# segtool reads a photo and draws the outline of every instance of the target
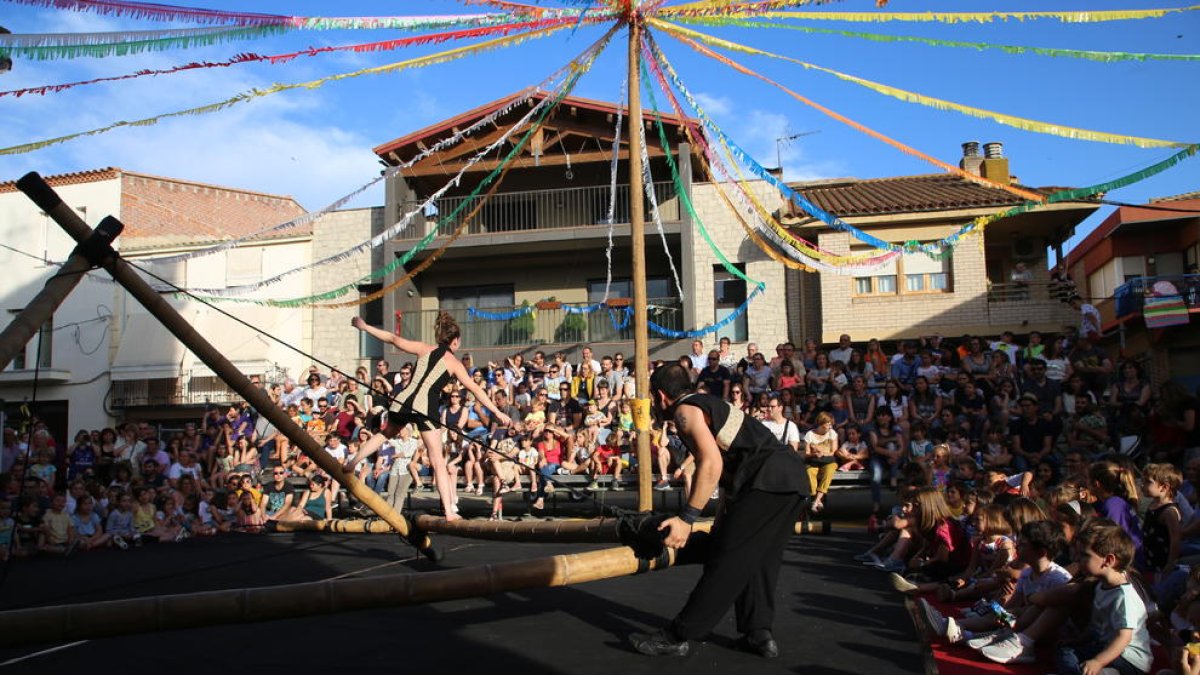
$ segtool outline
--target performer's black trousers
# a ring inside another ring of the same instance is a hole
[[[735,607],[738,632],[745,634],[757,629],[770,629],[774,620],[775,594],[783,553],[800,513],[804,497],[798,494],[785,494],[751,491],[744,496],[725,505],[710,535],[693,535],[680,553],[678,563],[704,561],[704,573],[670,628],[678,639],[700,639],[707,635],[725,615],[731,605]]]

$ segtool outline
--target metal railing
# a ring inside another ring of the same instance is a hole
[[[1167,282],[1182,298],[1189,311],[1200,310],[1200,275],[1174,275],[1136,278],[1118,287],[1114,293],[1113,304],[1115,304],[1115,318],[1123,318],[1130,315],[1142,313],[1146,296],[1156,293],[1155,285],[1161,282]],[[1165,286],[1160,288],[1168,290]]]
[[[463,348],[510,347],[523,347],[542,344],[565,344],[625,341],[633,340],[633,323],[624,307],[598,310],[587,314],[572,314],[560,307],[539,309],[530,314],[506,320],[471,319],[465,309],[446,309],[460,325]],[[403,337],[428,343],[433,342],[434,324],[440,309],[404,313],[400,331]],[[661,298],[648,300],[650,319],[661,326],[674,330],[684,330],[682,303],[678,298]],[[488,307],[481,310],[497,314],[512,312],[520,307]]]
[[[609,186],[584,187],[497,193],[491,196],[468,225],[465,235],[556,229],[585,226],[606,226],[611,193]],[[452,234],[484,196],[464,197],[447,197],[436,200],[423,219],[419,217],[398,237],[403,239],[423,237],[439,218],[445,218],[465,203],[454,218],[440,225],[439,236]],[[663,221],[680,221],[680,207],[674,184],[664,182],[654,184],[654,192]],[[626,224],[629,220],[629,185],[618,185],[614,222]],[[420,202],[407,202],[401,209],[413,209]],[[648,202],[645,213],[650,217]]]
[[[1039,281],[1026,284],[1010,283],[988,283],[988,303],[995,303],[1038,301],[1067,301],[1071,291],[1068,285],[1056,282]]]
[[[136,380],[119,380],[112,382],[111,405],[115,408],[124,408],[138,406],[150,406],[228,404],[242,401],[242,397],[230,389],[220,378],[213,376],[186,376],[177,378],[163,378]]]

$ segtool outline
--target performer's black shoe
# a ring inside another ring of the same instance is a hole
[[[739,647],[744,650],[758,655],[764,658],[775,658],[779,656],[779,648],[770,630],[766,629],[756,629],[741,638],[738,643]]]
[[[652,634],[634,634],[630,636],[630,643],[638,653],[653,656],[686,656],[689,652],[689,642],[685,640],[679,641],[667,631],[659,631]]]

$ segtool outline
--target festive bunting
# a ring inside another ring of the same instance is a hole
[[[750,72],[685,38],[681,33],[690,37],[731,50],[788,61],[800,65],[806,69],[823,72],[891,97],[910,103],[916,103],[941,110],[950,110],[1028,131],[1080,140],[1085,140],[1117,144],[1127,144],[1139,147],[1183,147],[1188,143],[1102,132],[1037,121],[955,103],[878,83],[806,62],[729,41],[682,27],[651,19],[653,23],[692,47],[737,69],[769,82],[765,77]],[[972,175],[956,167],[934,161],[941,167],[964,177]],[[991,187],[1005,188],[1002,184],[990,183]],[[1032,199],[1032,193],[1025,192],[1022,196]]]
[[[643,191],[651,207],[651,217],[659,235],[666,255],[679,298],[683,300],[685,296],[675,264],[667,242],[665,232],[654,189],[654,182],[651,170],[645,132],[645,126],[639,118],[636,122],[640,139],[640,159]],[[664,145],[665,154],[670,155],[669,145]],[[637,197],[631,194],[631,200]]]
[[[754,21],[743,19],[703,17],[682,17],[677,20],[684,23],[720,27],[737,27],[793,30],[811,34],[833,35],[884,43],[899,42],[910,42],[939,47],[964,48],[979,50],[996,50],[1011,54],[1033,54],[1042,56],[1074,58],[1107,63],[1131,61],[1200,61],[1200,55],[1194,54],[1140,53],[1083,50],[1005,45],[977,42],[944,40],[913,36],[881,34],[822,28],[775,22]]]
[[[103,133],[126,126],[149,126],[170,118],[211,113],[245,102],[283,92],[298,89],[315,89],[331,82],[367,75],[377,75],[443,63],[502,47],[514,46],[532,39],[541,38],[563,29],[563,24],[528,32],[499,38],[408,60],[325,77],[307,82],[287,84],[276,84],[264,89],[252,89],[220,102],[160,115],[131,122],[121,121],[99,128],[35,142],[0,149],[0,155],[20,154],[30,152],[79,138]]]
[[[623,130],[623,120],[624,108],[618,104],[613,140],[611,149],[610,172],[610,198],[607,214],[606,275],[605,288],[602,302],[608,302],[612,279],[612,257],[614,246],[615,215],[617,200],[619,159],[620,143]],[[628,83],[627,79],[622,81],[620,92],[617,101],[624,101],[626,89]]]
[[[770,10],[779,10],[791,7],[828,4],[842,0],[765,0],[755,1],[733,0],[702,0],[666,7],[656,13],[660,15],[673,17],[685,17],[718,16],[736,12],[740,14],[757,14]],[[652,9],[662,5],[662,0],[652,5]]]
[[[232,41],[262,38],[286,32],[290,28],[283,26],[266,25],[245,27],[208,27],[162,30],[83,33],[27,34],[0,34],[0,55],[38,60],[47,60],[86,57],[122,56],[150,51],[200,47]]]
[[[387,51],[407,47],[442,43],[452,40],[466,39],[491,35],[508,35],[515,32],[565,25],[572,19],[548,19],[536,21],[429,34],[405,38],[350,45],[312,48],[296,52],[271,55],[263,55],[251,53],[240,54],[226,61],[191,63],[165,69],[151,70],[142,70],[126,75],[97,78],[89,80],[55,85],[47,85],[0,92],[0,96],[55,93],[79,86],[174,73],[197,69],[220,68],[252,62],[265,62],[273,65],[289,62],[297,58],[344,51],[360,53]],[[240,31],[245,29],[219,29]]]
[[[1098,11],[1033,11],[1011,12],[917,12],[911,13],[783,11],[753,13],[732,11],[726,12],[724,16],[755,16],[763,18],[783,18],[792,19],[874,23],[895,21],[900,22],[977,23],[989,23],[994,21],[1051,19],[1066,23],[1092,23],[1160,18],[1174,14],[1200,10],[1200,4],[1178,8]]]

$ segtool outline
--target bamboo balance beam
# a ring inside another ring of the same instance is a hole
[[[514,542],[566,543],[611,543],[620,541],[617,520],[610,518],[579,520],[537,520],[515,521],[464,520],[449,522],[442,518],[419,514],[410,521],[417,531],[474,539]],[[375,519],[348,520],[344,519],[331,520],[287,521],[276,522],[273,527],[275,532],[325,532],[371,534],[395,533],[386,522]],[[697,521],[693,527],[693,532],[707,532],[711,530],[712,521]]]
[[[124,260],[105,245],[103,268],[132,296],[136,299],[197,357],[238,394],[251,404],[258,413],[267,419],[299,449],[329,475],[346,487],[361,502],[386,521],[399,534],[410,539],[418,549],[436,562],[442,554],[423,533],[413,532],[405,518],[391,507],[381,496],[343,468],[317,441],[299,427],[270,398],[264,389],[255,386],[218,350],[200,335],[189,323]],[[17,187],[54,220],[75,240],[82,243],[89,240],[93,232],[37,173],[31,172],[18,180]],[[109,216],[100,223],[99,230],[119,232],[123,227],[117,219]]]
[[[450,570],[304,583],[273,587],[239,589],[27,609],[0,612],[0,646],[9,647],[46,643],[57,643],[130,634],[272,620],[454,600],[534,588],[564,586],[664,569],[674,564],[674,553],[667,549],[655,559],[639,559],[629,547],[615,548]]]

